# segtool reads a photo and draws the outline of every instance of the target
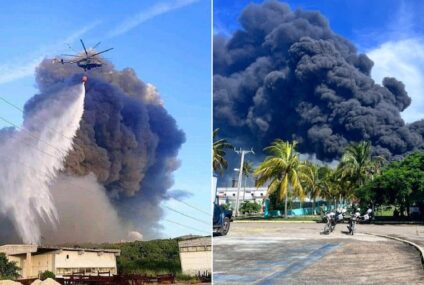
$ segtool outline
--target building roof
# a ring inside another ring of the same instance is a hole
[[[208,237],[197,238],[185,240],[181,241],[178,243],[180,248],[186,247],[201,246],[211,246],[212,240],[212,239],[210,236]]]
[[[88,248],[70,247],[48,246],[43,246],[23,244],[9,244],[7,245],[0,246],[0,251],[8,255],[12,255],[25,254],[29,252],[36,254],[41,254],[46,252],[63,250],[66,251],[75,251],[94,252],[113,253],[116,255],[120,255],[121,250],[117,249],[98,249]]]

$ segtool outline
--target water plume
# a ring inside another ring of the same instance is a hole
[[[16,129],[8,128],[0,130],[0,172],[0,214],[9,217],[23,242],[28,243],[39,243],[41,238],[40,229],[40,219],[47,223],[55,224],[58,218],[56,209],[49,189],[50,185],[59,172],[64,169],[64,161],[68,153],[73,147],[73,139],[79,128],[84,109],[85,88],[83,84],[78,84],[57,88],[53,87],[45,92],[49,93],[48,100],[42,100],[29,112],[25,112],[23,127]]]

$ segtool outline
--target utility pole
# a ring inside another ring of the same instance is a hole
[[[242,184],[243,167],[244,163],[244,157],[245,155],[250,153],[255,154],[253,150],[254,149],[248,150],[243,150],[240,148],[239,150],[235,149],[234,150],[237,154],[241,155],[241,160],[239,172],[238,185],[236,200],[236,209],[235,216],[237,217],[239,214],[239,200],[240,192]]]

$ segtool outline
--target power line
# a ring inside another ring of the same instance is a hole
[[[29,130],[22,126],[22,127],[10,121],[5,118],[0,116],[0,120],[5,122],[18,129],[28,132],[30,136],[44,143],[53,148],[66,156],[69,154],[46,141],[41,139],[40,136],[35,135]],[[204,221],[188,215],[167,206],[166,207],[170,210],[175,212],[179,214],[194,220],[207,225],[211,225]],[[175,200],[183,204],[204,214],[210,216],[211,214],[187,203],[183,201],[173,198]],[[17,110],[24,114],[24,110],[4,98],[0,95],[0,100],[11,106]],[[37,150],[43,153],[52,157],[56,158],[57,157],[45,151],[38,148],[34,145],[29,144],[25,143],[26,144],[33,147]],[[31,166],[25,165],[30,169],[34,171],[40,171],[36,170]],[[175,223],[183,227],[184,225],[169,220],[167,221]],[[68,181],[69,184],[79,187],[82,186],[74,184]],[[62,134],[59,134],[68,139],[73,139],[66,136]],[[194,230],[198,231],[199,230],[189,227]],[[73,144],[78,145],[77,142]],[[51,130],[56,131],[50,128]]]
[[[174,198],[171,199],[175,199],[173,200],[177,201],[185,205],[202,213],[209,216],[210,218],[211,214],[209,211],[209,213],[189,204],[188,203],[178,199]]]
[[[0,96],[0,100],[14,108],[19,111],[24,115],[25,114],[24,110],[15,104],[4,98],[5,97]],[[74,139],[71,137],[69,137],[65,135],[61,134],[64,137],[68,139]],[[51,128],[47,128],[49,129],[55,132],[57,131]]]
[[[39,141],[44,143],[53,148],[60,153],[61,153],[66,156],[69,154],[67,153],[53,145],[43,139],[41,139],[41,137],[34,134],[29,130],[24,127],[21,127],[14,123],[0,116],[0,120],[1,120],[20,130],[26,131],[26,132],[30,134],[30,136],[34,138],[39,140]]]
[[[162,220],[179,225],[179,226],[187,228],[195,231],[200,233],[210,235],[210,233],[206,233],[206,232],[193,227],[189,226],[176,222],[175,221],[163,218]],[[39,169],[36,169],[30,165],[29,165],[25,163],[20,162],[18,163],[25,166],[29,169],[36,172],[39,172]],[[69,181],[67,181],[67,183],[76,187],[84,189],[89,189],[87,188],[76,184]],[[13,160],[10,156],[9,159],[9,160]],[[44,174],[46,174],[45,172]]]
[[[204,221],[191,216],[174,209],[168,206],[164,206],[167,208],[172,211],[184,216],[191,219],[196,221],[207,225],[210,226],[210,223],[208,223]]]
[[[210,235],[210,234],[196,228],[179,223],[168,219],[163,218],[162,220],[179,225],[179,226],[187,228],[198,232],[204,234]],[[35,172],[40,172],[40,170],[38,169],[36,169],[32,166],[28,164],[20,162],[17,162],[20,164]],[[84,186],[78,185],[69,181],[67,181],[67,183],[76,187],[89,190],[85,187]],[[13,161],[14,160],[11,156],[12,154],[10,153],[5,154],[8,155],[9,155],[9,161]],[[46,174],[50,175],[52,173],[42,172],[42,174]],[[175,211],[177,210],[169,209]],[[186,216],[185,214],[181,213],[182,214]]]
[[[204,234],[207,232],[202,231],[197,229],[183,224],[167,219],[163,219],[164,221],[172,223],[180,226],[186,228],[199,232],[203,234]],[[212,233],[207,233],[208,236],[209,235]]]
[[[43,142],[52,147],[64,155],[67,156],[68,154],[47,142],[43,140],[38,136],[34,135],[32,132],[27,129],[23,127],[21,127],[14,123],[0,116],[0,120],[1,120],[13,126],[18,129],[28,132],[33,138],[37,139],[41,142]],[[202,213],[206,215],[211,216],[211,213],[207,213],[207,212],[200,209],[185,202],[184,201],[173,198],[175,200],[185,205]],[[0,96],[0,100],[1,100],[12,106],[18,110],[22,112],[23,112],[23,110],[17,106]],[[38,148],[34,145],[27,144],[27,145],[32,146],[37,150],[51,157],[55,158],[57,157],[45,151]],[[203,223],[206,223],[203,221],[201,221],[193,217],[185,215],[185,214],[179,212],[177,213],[179,213],[188,217],[192,219],[194,219]],[[77,146],[79,144],[73,143]],[[176,212],[176,210],[170,209]]]

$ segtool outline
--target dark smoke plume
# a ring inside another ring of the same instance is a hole
[[[214,37],[214,128],[220,128],[220,135],[232,141],[241,142],[246,146],[261,149],[277,138],[289,140],[295,139],[300,143],[299,150],[306,154],[315,154],[318,159],[328,161],[339,158],[347,143],[368,140],[372,142],[375,152],[388,158],[395,158],[415,149],[424,149],[424,120],[406,125],[399,114],[411,104],[411,98],[407,95],[403,83],[393,78],[385,78],[381,85],[375,83],[370,76],[373,63],[365,54],[358,54],[354,45],[331,30],[327,21],[319,12],[299,10],[291,11],[288,5],[275,1],[268,1],[260,5],[252,4],[246,7],[239,18],[241,27],[228,38],[219,35]]]
[[[141,231],[145,238],[159,237],[160,233],[158,222],[162,214],[159,203],[170,195],[166,192],[173,185],[172,172],[180,166],[177,157],[178,151],[185,139],[185,135],[178,127],[175,120],[165,109],[154,87],[139,80],[133,70],[128,68],[121,71],[116,71],[110,63],[106,63],[101,68],[87,72],[89,79],[86,85],[86,95],[83,119],[74,142],[74,150],[67,156],[65,175],[72,176],[86,176],[93,173],[100,184],[106,189],[107,195],[116,209],[119,218],[126,223],[131,223],[134,230]],[[80,69],[73,65],[54,64],[46,58],[36,70],[36,81],[41,94],[32,98],[25,106],[25,113],[29,112],[44,100],[48,100],[47,91],[53,88],[60,88],[69,77],[81,78],[82,74]],[[79,201],[69,201],[77,206]],[[81,191],[78,191],[78,198],[82,198]],[[67,191],[73,192],[72,184]],[[63,182],[60,191],[63,191]],[[112,213],[116,210],[111,208]]]

